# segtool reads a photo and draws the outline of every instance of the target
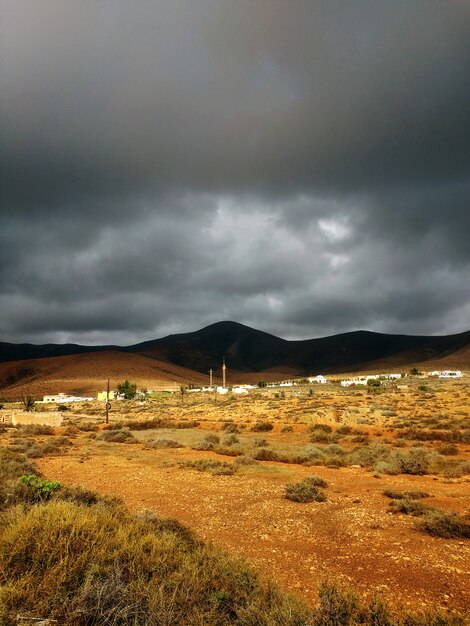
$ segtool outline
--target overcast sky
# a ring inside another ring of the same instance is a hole
[[[459,0],[0,0],[0,341],[107,343],[128,344],[178,332],[187,332],[221,320],[234,320],[288,338],[309,338],[360,329],[409,334],[446,334],[470,330],[470,2]]]

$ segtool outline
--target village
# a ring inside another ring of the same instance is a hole
[[[209,386],[181,385],[174,384],[165,389],[159,390],[168,393],[178,393],[183,388],[185,393],[214,393],[220,395],[225,395],[231,393],[238,395],[248,394],[252,390],[266,388],[273,389],[278,388],[295,387],[318,384],[338,384],[342,387],[366,386],[377,387],[390,382],[400,381],[408,377],[419,378],[458,379],[464,377],[461,370],[436,370],[424,373],[414,368],[408,373],[389,373],[371,374],[349,378],[334,378],[330,379],[320,374],[305,378],[270,382],[260,381],[256,384],[239,384],[232,386],[228,386],[226,380],[226,367],[224,359],[222,367],[222,385],[213,385],[213,369],[209,373]],[[85,396],[69,395],[63,392],[45,395],[37,402],[46,404],[50,403],[63,404],[77,402],[101,401],[106,402],[124,400],[126,395],[116,390],[98,391],[96,396]],[[141,389],[134,394],[135,399],[143,401],[157,392],[153,390]]]

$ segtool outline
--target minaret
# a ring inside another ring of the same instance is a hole
[[[222,372],[223,378],[223,383],[222,385],[225,389],[226,385],[226,369],[225,358],[223,358]]]
[[[211,368],[209,371],[209,386],[212,387],[213,385],[213,371]]]

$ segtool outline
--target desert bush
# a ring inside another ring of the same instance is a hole
[[[282,593],[271,583],[264,582],[242,561],[195,540],[192,535],[176,523],[139,519],[120,507],[82,506],[70,502],[52,501],[24,510],[20,508],[12,509],[5,517],[0,536],[0,583],[1,587],[0,622],[4,624],[15,623],[17,613],[45,615],[58,620],[63,626],[106,624],[110,626],[126,626],[130,624],[156,624],[178,626],[229,626],[235,623],[262,626],[298,626],[309,623],[311,611],[292,597]]]
[[[313,462],[316,462],[321,465],[326,458],[326,455],[323,449],[317,446],[311,445],[307,445],[304,450],[305,455]]]
[[[98,426],[96,423],[88,422],[82,422],[77,425],[77,427],[80,431],[87,432],[94,432],[98,430]]]
[[[326,495],[323,490],[318,487],[311,481],[309,479],[296,483],[286,485],[284,494],[284,498],[292,501],[305,503],[310,502],[322,502],[326,501]]]
[[[220,443],[220,437],[212,433],[209,433],[204,436],[203,440],[207,442],[212,444],[216,444]]]
[[[352,437],[351,442],[356,444],[359,443],[368,443],[369,437],[370,436],[366,433],[361,434],[357,435],[356,435]]]
[[[257,421],[250,429],[254,432],[267,432],[273,430],[273,425],[271,422],[265,421]]]
[[[336,433],[340,435],[350,435],[352,432],[352,427],[348,425],[342,425],[336,429]]]
[[[197,459],[199,460],[179,462],[179,466],[185,467],[197,470],[203,472],[208,472],[214,475],[231,475],[235,473],[235,469],[232,464],[212,459]]]
[[[196,428],[199,426],[199,422],[193,420],[183,421],[176,421],[169,419],[154,418],[149,420],[134,421],[132,420],[127,421],[122,425],[132,430],[146,430],[167,428],[172,429],[177,429]]]
[[[470,521],[468,516],[464,517],[452,512],[446,512],[434,509],[429,511],[419,523],[417,528],[426,533],[437,537],[450,538],[470,538]]]
[[[118,443],[138,443],[138,440],[134,437],[130,431],[126,430],[109,430],[107,431],[103,431],[99,437],[99,439],[107,442]]]
[[[227,446],[231,446],[237,443],[239,443],[239,439],[238,438],[234,433],[223,439],[222,443]]]
[[[114,422],[106,424],[105,423],[102,427],[102,430],[121,430],[123,427],[123,423],[121,422]]]
[[[284,425],[281,429],[281,431],[282,433],[293,432],[293,427],[290,425]]]
[[[237,433],[240,431],[239,430],[237,425],[233,423],[228,422],[223,424],[221,430],[222,430],[227,433]]]
[[[355,592],[348,590],[344,590],[328,581],[322,581],[319,590],[319,603],[314,612],[313,618],[309,625],[314,626],[356,626],[360,624],[364,626],[463,626],[467,622],[463,617],[437,611],[430,613],[406,614],[398,615],[390,610],[384,602],[375,594],[368,603],[362,603]]]
[[[185,447],[177,441],[172,439],[161,438],[156,440],[151,443],[152,448],[178,448]]]
[[[308,430],[312,433],[318,432],[322,432],[327,434],[332,432],[333,430],[332,426],[328,424],[318,423],[317,424],[311,425]]]
[[[268,447],[269,445],[268,441],[264,438],[256,437],[258,438],[254,438],[253,442],[253,446],[256,447]]]
[[[389,490],[385,490],[383,493],[385,496],[391,499],[396,499],[407,498],[416,500],[430,497],[430,494],[428,492],[420,491],[405,491]]]
[[[401,473],[415,475],[420,475],[427,474],[432,457],[431,453],[425,449],[417,447],[419,448],[413,448],[405,452],[396,453],[400,467]]]
[[[257,462],[252,456],[246,455],[241,455],[235,459],[233,464],[236,466],[248,466],[257,464]]]
[[[80,486],[62,486],[57,494],[58,499],[69,502],[85,506],[92,506],[105,500],[94,492]]]
[[[438,452],[443,455],[457,455],[458,453],[458,449],[455,445],[448,443],[449,444],[445,444],[441,445],[438,449]]]
[[[319,487],[326,488],[328,485],[327,481],[321,477],[316,475],[312,475],[312,476],[307,477],[304,481],[316,487]]]
[[[256,460],[263,461],[281,461],[280,455],[275,451],[268,448],[259,448],[253,455]]]
[[[19,432],[28,435],[54,435],[54,429],[50,426],[46,425],[32,424],[27,425],[21,425],[17,427]]]
[[[339,436],[335,433],[328,433],[322,430],[311,432],[310,437],[310,441],[313,443],[335,443],[339,441]]]
[[[390,502],[390,511],[393,513],[402,513],[411,515],[415,516],[419,516],[423,515],[429,511],[430,507],[424,504],[418,500],[406,497],[394,499]]]

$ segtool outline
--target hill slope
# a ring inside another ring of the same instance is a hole
[[[207,380],[208,369],[214,369],[214,376],[220,376],[222,358],[226,359],[230,381],[256,380],[262,377],[270,379],[311,374],[393,369],[407,369],[415,365],[427,369],[451,367],[470,370],[470,332],[447,336],[423,336],[389,335],[365,331],[357,331],[323,338],[300,341],[288,341],[261,331],[233,322],[219,322],[194,332],[174,335],[126,347],[112,346],[82,346],[74,344],[37,346],[29,344],[0,344],[0,386],[1,390],[20,391],[26,383],[30,389],[38,384],[41,389],[54,390],[89,392],[101,387],[109,376],[114,382],[130,377],[141,386],[156,388],[156,381],[181,382],[202,382]]]

